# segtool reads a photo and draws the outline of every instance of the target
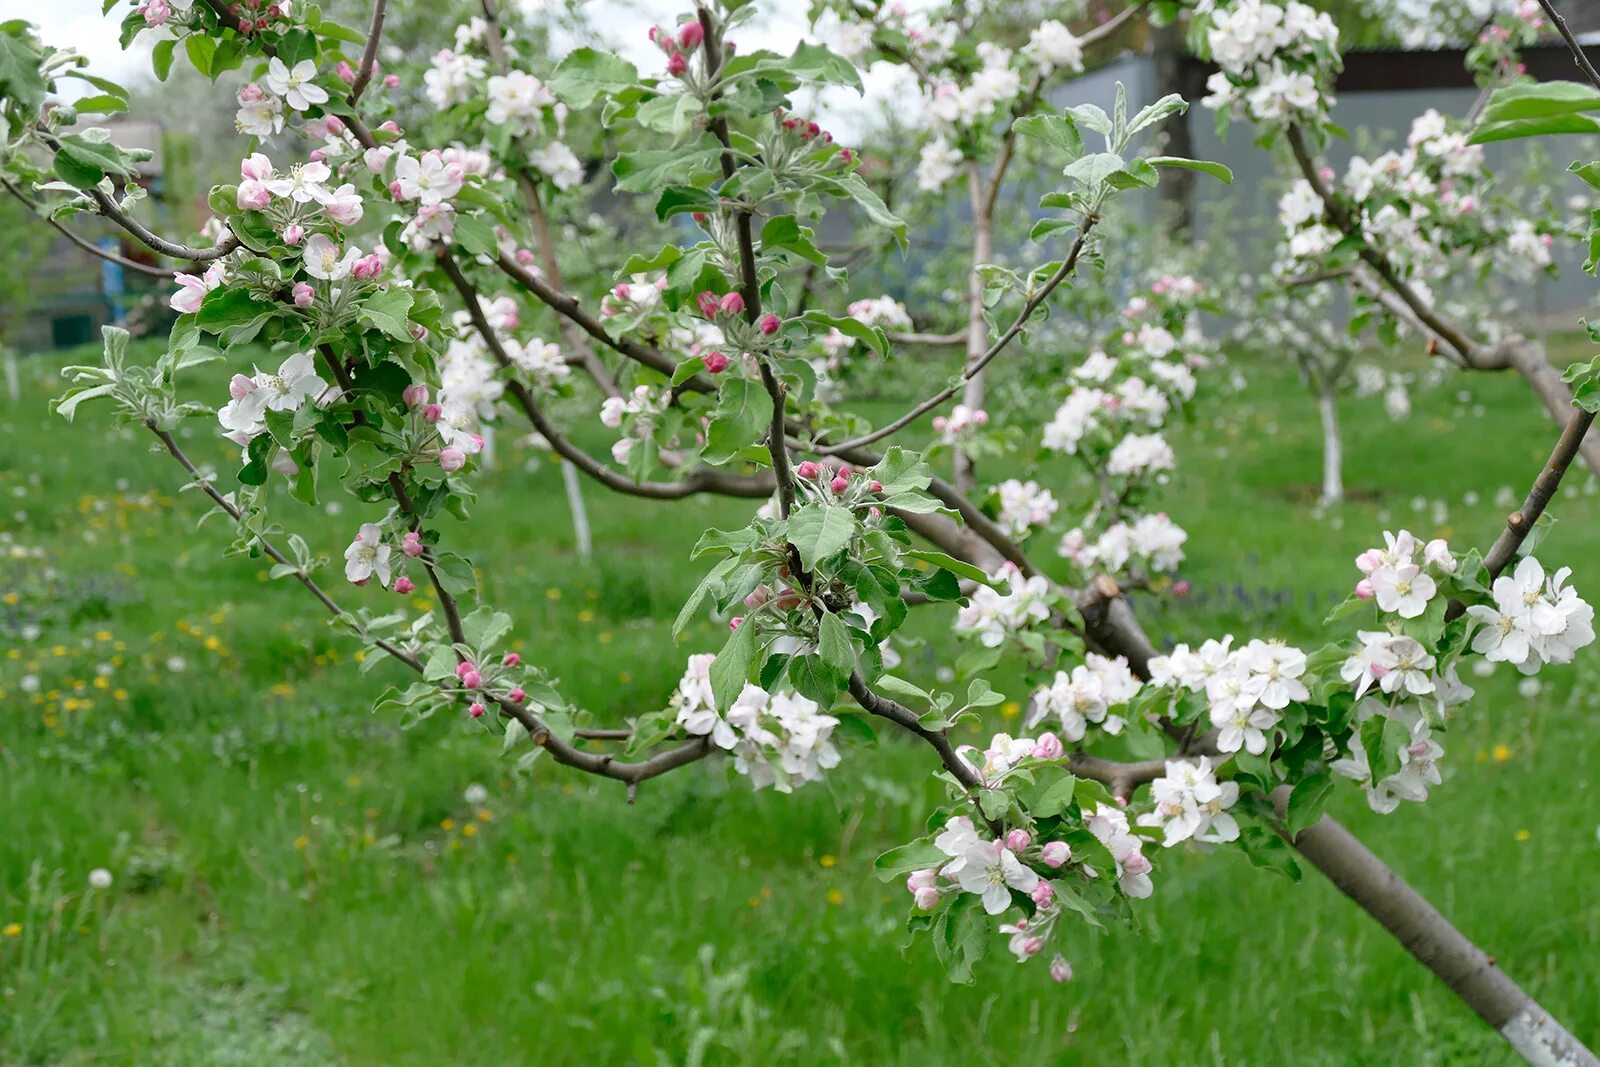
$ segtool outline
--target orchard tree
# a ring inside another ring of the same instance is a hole
[[[787,55],[736,47],[752,13],[745,3],[704,4],[649,32],[657,52],[646,70],[600,49],[577,48],[549,68],[524,38],[505,38],[492,5],[436,52],[424,79],[430,118],[404,127],[393,117],[402,85],[377,76],[384,0],[364,30],[341,26],[310,5],[148,0],[123,16],[124,38],[153,37],[157,74],[184,60],[209,77],[239,69],[240,170],[210,192],[213,217],[199,241],[164,239],[139,220],[131,178],[138,160],[77,119],[126,95],[15,22],[0,26],[10,179],[58,222],[93,211],[179,264],[169,349],[149,366],[131,361],[123,333],[108,329],[103,365],[74,368],[59,414],[102,399],[149,432],[235,530],[234,552],[271,559],[273,575],[300,583],[369,655],[417,676],[378,697],[378,711],[408,722],[448,714],[522,752],[638,790],[652,778],[709,758],[724,759],[754,787],[790,792],[865,754],[846,740],[877,725],[926,743],[945,794],[924,835],[878,858],[880,873],[906,885],[910,920],[958,982],[1001,943],[1032,971],[1066,982],[1076,928],[1129,923],[1160,883],[1159,853],[1195,841],[1241,850],[1263,866],[1292,867],[1291,847],[1370,913],[1532,1063],[1596,1064],[1595,1056],[1322,808],[1341,781],[1353,781],[1376,811],[1392,812],[1438,788],[1450,721],[1477,712],[1457,668],[1474,656],[1536,672],[1593,642],[1593,612],[1568,579],[1523,550],[1591,426],[1599,364],[1575,370],[1552,458],[1486,553],[1390,531],[1362,555],[1324,646],[1305,652],[1268,634],[1205,634],[1162,653],[1141,630],[1123,588],[1159,585],[1182,558],[1186,534],[1147,501],[1178,460],[1162,429],[1201,396],[1212,354],[1197,317],[1211,296],[1195,278],[1153,270],[1071,371],[1001,417],[985,409],[987,369],[1022,352],[1057,294],[1103,286],[1119,251],[1110,208],[1175,169],[1230,180],[1218,164],[1143,153],[1143,136],[1187,105],[1170,96],[1143,109],[1047,106],[1048,89],[1122,24],[1179,15],[1175,3],[1128,7],[1087,28],[1066,12],[1009,38],[989,32],[1004,5],[958,4],[923,17],[868,3],[818,5],[851,46],[798,45]],[[564,701],[546,665],[505,650],[517,622],[482,599],[467,546],[484,427],[524,419],[566,462],[608,489],[667,502],[709,492],[751,500],[749,522],[682,546],[705,570],[677,622],[731,615],[722,648],[697,650],[660,708],[594,713]],[[912,72],[928,116],[918,181],[931,196],[955,186],[974,232],[959,371],[904,413],[876,424],[851,408],[852,387],[915,321],[893,301],[850,293],[817,236],[826,214],[903,248],[915,237],[863,177],[863,150],[839,143],[800,107],[810,89],[861,84],[853,56],[889,57]],[[1464,361],[1482,356],[1418,291],[1419,255],[1397,266],[1311,157],[1329,135],[1327,84],[1338,62],[1333,22],[1304,5],[1244,1],[1188,11],[1191,33],[1222,66],[1211,94],[1293,148],[1336,241]],[[652,243],[601,250],[597,284],[566,280],[562,222],[589,217],[576,138],[603,149],[616,192],[648,219],[616,231]],[[1488,101],[1485,129],[1528,135],[1561,130],[1600,105],[1600,87],[1515,83]],[[893,640],[912,609],[946,615],[966,649],[951,664],[955,681],[928,690],[897,674]],[[361,607],[345,608],[324,583],[316,548],[290,530],[298,508],[338,492],[357,501],[343,573]],[[1035,262],[997,264],[991,224],[1007,177],[1022,157],[1052,180],[1032,229]],[[1064,499],[1034,477],[986,485],[981,472],[1002,452],[1016,463],[1059,452],[1083,466],[1088,493]],[[173,434],[188,419],[203,420],[241,449],[236,475],[206,477]],[[1026,738],[997,734],[982,748],[956,745],[950,730],[1010,696],[1027,697]],[[553,413],[564,396],[582,396],[616,437],[609,460],[581,449]],[[258,361],[221,398],[180,393],[191,367],[237,348]],[[71,109],[42,106],[59,79],[89,78],[100,92]],[[439,609],[418,614],[384,608],[380,588],[406,593],[426,583]],[[291,130],[318,145],[302,159],[279,150]],[[1047,574],[1036,560],[1042,542],[1066,560]]]

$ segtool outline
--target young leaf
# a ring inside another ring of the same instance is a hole
[[[804,566],[809,570],[814,569],[818,562],[831,556],[845,547],[849,542],[856,528],[855,520],[847,509],[820,503],[810,503],[795,511],[788,521],[788,540],[796,549]]]

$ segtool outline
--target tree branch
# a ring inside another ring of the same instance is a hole
[[[352,107],[356,105],[372,78],[375,67],[377,50],[381,39],[385,17],[387,0],[375,0],[369,31],[355,79],[351,86],[348,99]]]

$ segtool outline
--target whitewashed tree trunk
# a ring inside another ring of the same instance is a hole
[[[1325,505],[1341,503],[1344,496],[1342,477],[1342,439],[1337,404],[1337,392],[1332,382],[1324,381],[1320,387],[1318,400],[1323,442],[1323,470],[1321,503]]]
[[[572,463],[562,461],[561,467],[567,500],[572,517],[576,550],[580,560],[586,564],[592,561],[592,537],[578,473]]]

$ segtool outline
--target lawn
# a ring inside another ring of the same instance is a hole
[[[713,760],[645,784],[630,807],[621,788],[540,761],[522,778],[482,727],[442,716],[409,730],[369,710],[393,665],[365,674],[298,585],[268,581],[262,560],[224,557],[225,525],[194,526],[205,504],[175,465],[89,404],[72,426],[45,411],[60,355],[23,359],[21,402],[0,398],[0,1034],[0,1064],[457,1064],[1511,1064],[1497,1037],[1313,870],[1299,884],[1253,868],[1236,852],[1160,851],[1141,930],[1081,934],[1066,987],[996,948],[970,987],[949,985],[925,944],[902,951],[906,894],[873,878],[872,857],[917,832],[935,795],[928,752],[897,740],[851,748],[829,780],[789,796],[757,793]],[[1351,504],[1317,515],[1310,504],[1320,468],[1315,408],[1289,369],[1242,358],[1203,381],[1203,413],[1176,434],[1181,467],[1161,503],[1189,532],[1188,599],[1140,606],[1155,639],[1196,640],[1224,630],[1321,644],[1321,616],[1357,577],[1350,559],[1389,526],[1486,546],[1498,529],[1506,486],[1520,498],[1555,434],[1518,379],[1477,373],[1420,396],[1407,423],[1390,424],[1376,398],[1345,403]],[[1511,671],[1472,680],[1481,692],[1446,738],[1445,783],[1427,804],[1375,817],[1354,788],[1341,789],[1335,812],[1581,1037],[1600,1038],[1600,817],[1586,798],[1600,767],[1591,732],[1599,658],[1592,649],[1529,693]],[[576,560],[558,470],[502,431],[497,466],[480,477],[479,522],[444,533],[476,558],[489,600],[515,614],[524,656],[553,668],[570,698],[610,720],[663,703],[689,652],[715,649],[720,627],[709,620],[674,647],[670,621],[699,575],[687,552],[704,526],[739,522],[750,505],[707,498],[663,506],[587,490],[598,553],[592,566]],[[1594,481],[1575,472],[1540,557],[1573,566],[1590,600],[1600,588]],[[352,500],[313,513],[284,496],[279,516],[334,558],[364,517]],[[925,608],[906,672],[924,679],[951,653],[947,608]],[[195,458],[230,472],[236,453],[197,420],[185,437]],[[326,583],[349,604],[393,605],[395,594],[349,587],[332,567]],[[91,868],[111,870],[112,889],[86,893]],[[207,368],[207,396],[222,397],[222,369]],[[984,729],[1017,715],[1009,702]]]

